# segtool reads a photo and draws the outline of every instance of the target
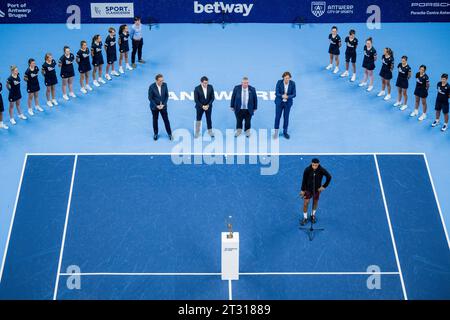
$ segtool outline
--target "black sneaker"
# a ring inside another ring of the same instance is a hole
[[[317,220],[316,219],[315,215],[311,215],[311,220],[313,224],[315,224]]]
[[[290,135],[286,132],[284,134],[283,132],[283,136],[287,139],[290,139]]]
[[[308,220],[307,218],[303,218],[300,223],[301,226],[305,226],[307,224]]]
[[[158,135],[156,134],[155,133],[153,137],[154,141],[158,140]]]
[[[173,136],[171,134],[167,135],[169,136],[169,140],[172,141],[173,140]]]

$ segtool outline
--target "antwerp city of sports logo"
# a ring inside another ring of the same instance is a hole
[[[312,1],[311,4],[311,11],[314,16],[318,17],[322,16],[325,12],[326,6],[326,2],[324,1]]]

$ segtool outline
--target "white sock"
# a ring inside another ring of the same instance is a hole
[[[304,212],[303,215],[304,219],[307,219],[307,212]]]
[[[317,210],[313,210],[312,213],[312,215],[315,215],[316,211]]]

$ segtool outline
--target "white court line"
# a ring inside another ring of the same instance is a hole
[[[374,153],[374,159],[376,167],[379,183],[381,190],[384,205],[388,223],[389,228],[395,255],[396,260],[398,269],[399,271],[400,279],[404,297],[405,300],[408,300],[407,295],[407,294],[404,282],[400,263],[397,250],[395,239],[391,222],[388,208],[386,199],[383,185],[381,176],[377,159],[377,157]]]
[[[443,216],[439,201],[435,188],[433,180],[429,166],[426,154],[424,154],[424,158],[429,177],[434,195],[435,199],[438,209],[440,215],[441,221],[449,248],[450,250],[450,242],[448,233],[445,222]]]
[[[393,272],[370,272],[364,271],[362,272],[243,272],[238,274],[241,276],[256,276],[279,275],[397,275],[401,274],[397,271]],[[95,273],[60,273],[59,276],[221,276],[221,273],[148,273],[144,272],[130,273],[122,273],[114,272],[110,273],[106,272],[99,272]]]
[[[63,254],[66,236],[67,228],[69,217],[71,203],[73,188],[74,181],[76,170],[78,156],[76,155],[75,155],[72,175],[69,194],[67,207],[64,228],[62,238],[62,242],[61,246],[59,259],[55,285],[54,290],[53,300],[56,300],[59,284],[60,274]]]
[[[140,273],[116,273],[100,272],[98,273],[60,273],[60,276],[221,276],[221,273],[148,273],[144,272]]]
[[[25,155],[22,168],[21,174],[17,191],[16,196],[14,207],[8,234],[7,239],[6,245],[2,261],[0,272],[0,282],[1,282],[5,265],[7,253],[9,248],[9,244],[13,226],[15,218],[18,201],[22,184],[26,165],[28,157],[29,156]]]
[[[149,153],[27,153],[27,155],[34,156],[71,156],[75,155],[82,156],[112,156],[117,155],[130,156],[141,156],[164,155],[190,155],[194,156],[199,155],[223,155],[240,156],[245,155],[250,156],[254,155],[263,156],[267,154],[265,153],[226,153],[222,152],[212,153],[201,153],[187,152],[183,153],[157,152],[153,152]],[[354,153],[351,152],[347,153],[301,153],[295,152],[297,153],[267,153],[269,155],[279,155],[312,156],[343,155],[341,156],[364,155],[371,155],[369,156],[378,155],[425,155],[424,153],[406,152],[399,152],[395,153],[391,152],[382,152],[376,153],[372,152],[370,153],[366,152]]]
[[[233,300],[232,295],[232,280],[229,279],[228,281],[229,293],[229,300]]]

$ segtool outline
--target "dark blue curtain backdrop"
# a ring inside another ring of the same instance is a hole
[[[15,0],[0,0],[0,23],[65,23],[74,12],[80,12],[81,23],[112,23],[129,22],[132,15],[138,15],[142,17],[145,23],[153,22],[162,23],[197,23],[222,22],[223,18],[227,22],[279,23],[303,22],[308,23],[327,23],[366,22],[373,12],[379,10],[381,22],[450,22],[450,0],[430,0],[421,2],[408,0],[335,0],[318,1],[300,0],[224,0],[220,1],[210,0],[126,0],[113,2],[80,0],[31,0],[25,1]]]

